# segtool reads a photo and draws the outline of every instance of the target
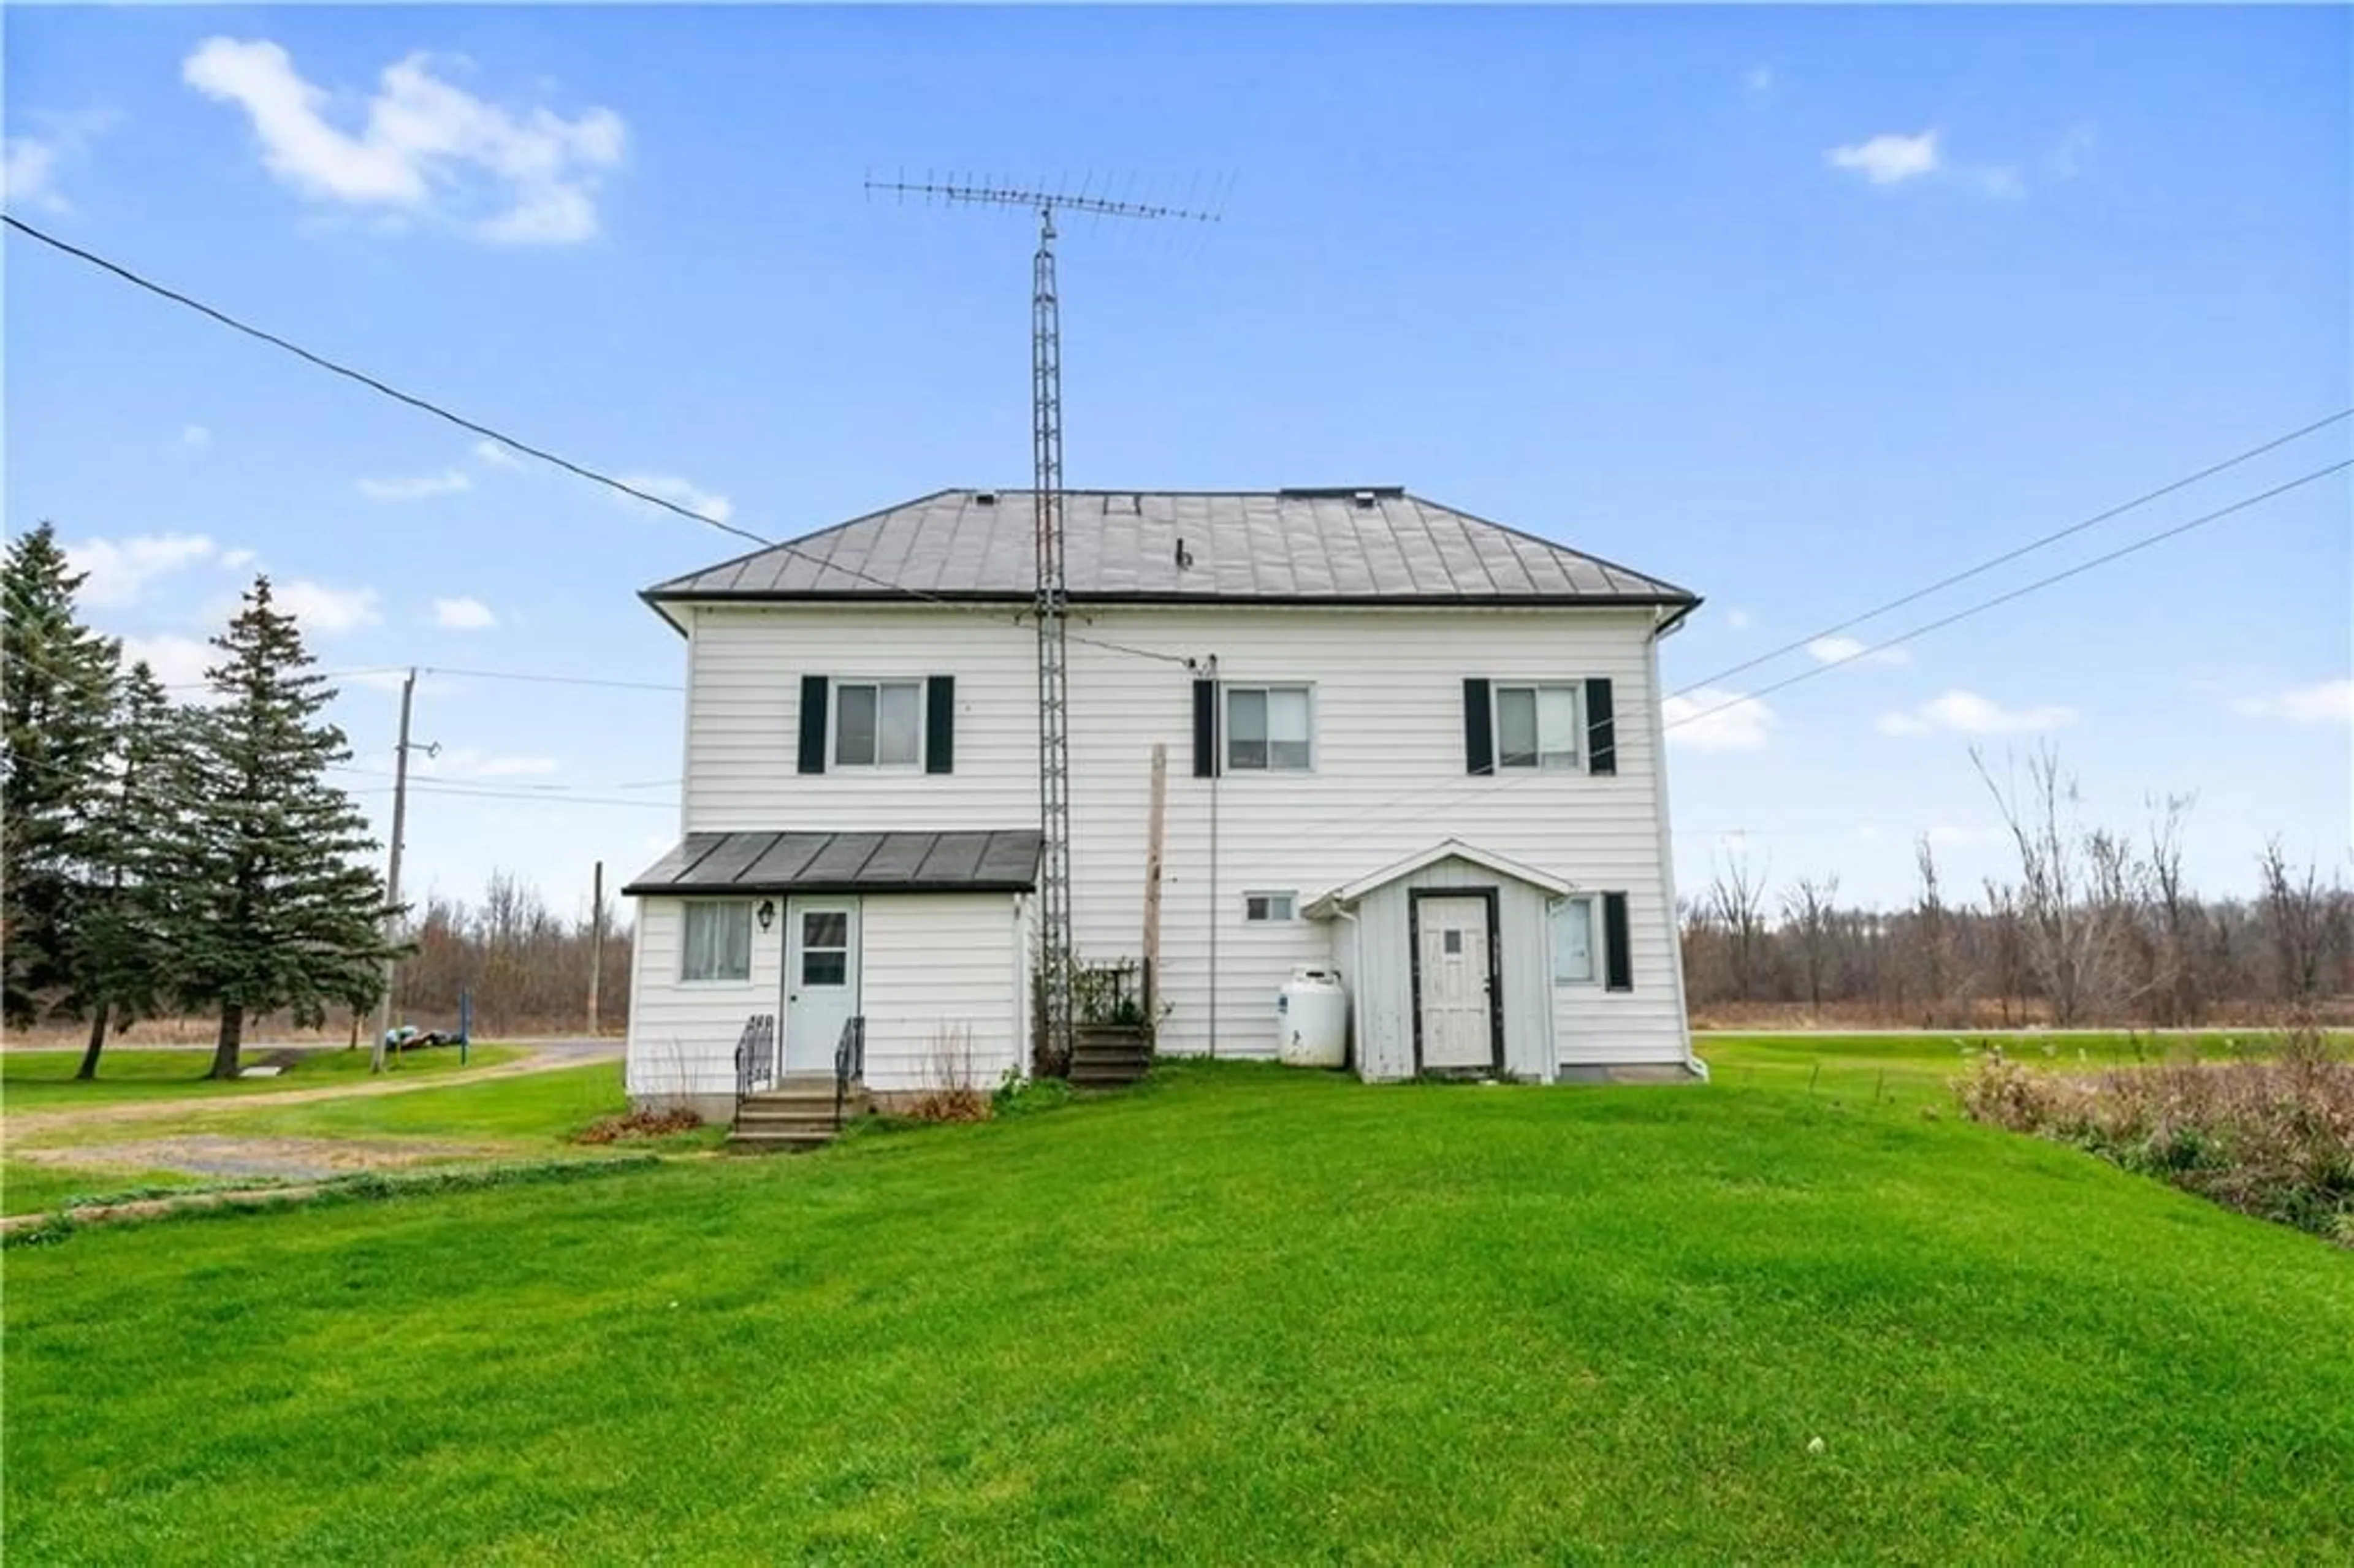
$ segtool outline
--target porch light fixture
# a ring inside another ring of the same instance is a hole
[[[756,917],[761,930],[765,935],[771,927],[775,919],[776,908],[773,899],[763,899],[756,910]]]

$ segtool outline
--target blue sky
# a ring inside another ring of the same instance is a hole
[[[2349,16],[2342,9],[652,10],[437,7],[8,10],[5,116],[11,211],[227,308],[598,467],[650,480],[779,538],[947,484],[1021,484],[1028,465],[1026,220],[867,202],[864,174],[956,167],[1182,198],[1235,174],[1222,225],[1178,236],[1073,224],[1064,247],[1068,482],[1148,488],[1390,482],[1691,585],[1710,601],[1664,656],[1676,688],[2349,404]],[[674,683],[682,649],[632,592],[737,546],[554,472],[484,461],[467,439],[10,237],[5,251],[7,524],[50,518],[99,571],[92,617],[183,680],[223,604],[258,563],[296,599],[327,669],[422,664]],[[2205,886],[2244,889],[2264,836],[2344,864],[2353,788],[2349,487],[2341,475],[2052,590],[1677,731],[1672,779],[1681,883],[1695,892],[1719,856],[1745,852],[1776,878],[1833,870],[1864,900],[1903,897],[1914,833],[1931,833],[1959,886],[2005,864],[1968,753],[2056,743],[2101,818],[2137,824],[2148,795],[2196,791],[2187,860]],[[493,865],[520,870],[569,906],[599,857],[625,877],[671,832],[680,726],[674,694],[439,676],[420,691],[417,734],[446,748],[411,810],[409,885],[472,895]],[[1856,633],[1881,637],[2347,456],[2343,424]],[[355,683],[339,710],[366,768],[388,769],[394,695]],[[1730,695],[1817,665],[1804,650],[1708,689]]]

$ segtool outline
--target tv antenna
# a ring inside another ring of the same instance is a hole
[[[959,205],[1027,208],[1039,214],[1039,242],[1034,257],[1032,399],[1041,827],[1041,949],[1044,1056],[1059,1066],[1071,1062],[1074,967],[1069,843],[1069,779],[1059,298],[1055,249],[1057,212],[1121,219],[1214,223],[1216,212],[1096,195],[961,180],[938,180],[928,175],[923,181],[866,179],[865,191]]]

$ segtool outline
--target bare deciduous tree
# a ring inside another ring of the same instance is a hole
[[[1823,1001],[1823,981],[1836,911],[1838,876],[1834,874],[1819,877],[1800,877],[1781,897],[1784,916],[1798,943],[1809,1006],[1819,1013]]]
[[[1725,856],[1721,863],[1705,897],[1711,915],[1725,934],[1731,961],[1732,980],[1737,998],[1745,1001],[1755,999],[1758,962],[1765,935],[1766,874],[1752,867],[1745,853]]]
[[[2016,894],[2027,959],[2051,1006],[2055,1024],[2071,1026],[2107,1001],[2115,973],[2118,930],[2115,905],[2126,895],[2131,857],[2110,834],[2084,832],[2081,825],[2081,795],[2074,779],[2062,771],[2057,753],[2045,745],[2028,759],[2023,790],[2014,771],[1999,784],[1975,747],[1971,760],[1999,810],[2018,852],[2021,877]]]

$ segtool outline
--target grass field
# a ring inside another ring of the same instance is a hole
[[[0,1052],[0,1109],[28,1112],[67,1109],[138,1100],[258,1096],[359,1082],[369,1076],[369,1051],[333,1047],[307,1051],[276,1077],[207,1080],[210,1049],[118,1049],[102,1054],[98,1078],[85,1083],[72,1078],[81,1055],[76,1051],[14,1050]],[[523,1054],[517,1047],[485,1044],[469,1047],[469,1062],[461,1068],[456,1048],[435,1048],[391,1058],[387,1074],[403,1078],[461,1073],[514,1060]],[[258,1064],[264,1053],[248,1053],[247,1065]]]
[[[607,1180],[111,1229],[8,1253],[5,1490],[12,1555],[27,1561],[2337,1561],[2354,1547],[2354,1257],[2058,1148],[1824,1084],[1776,1044],[1712,1046],[1718,1084],[1678,1089],[1377,1088],[1267,1068],[1181,1066],[1147,1089],[1015,1121],[864,1137],[812,1158],[685,1161]],[[557,1136],[572,1086],[514,1079],[376,1100],[366,1114],[465,1116],[417,1102],[531,1094],[500,1117],[522,1137]],[[1885,1055],[1935,1079],[1943,1047]]]

